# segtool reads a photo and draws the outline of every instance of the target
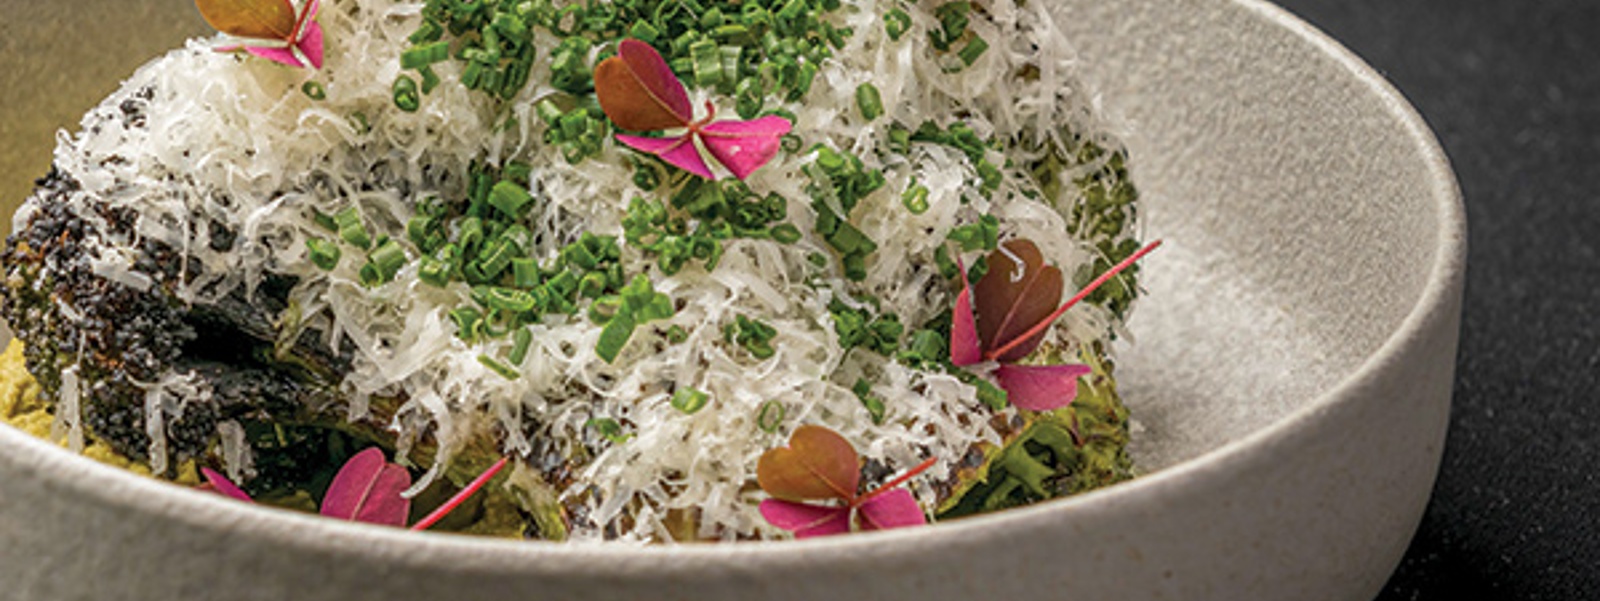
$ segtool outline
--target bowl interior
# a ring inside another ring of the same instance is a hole
[[[1059,2],[1057,23],[1085,56],[1085,66],[1104,94],[1103,109],[1125,123],[1135,181],[1142,188],[1146,236],[1167,242],[1146,264],[1148,294],[1131,324],[1133,336],[1120,349],[1123,390],[1136,418],[1135,458],[1144,471],[1165,469],[1257,432],[1308,406],[1360,366],[1412,312],[1429,279],[1446,217],[1436,203],[1439,173],[1419,164],[1410,109],[1394,98],[1375,100],[1369,83],[1349,76],[1351,59],[1318,36],[1286,43],[1281,21],[1261,17],[1271,6],[1243,1],[1244,9],[1201,11],[1175,0],[1111,3],[1072,0]],[[0,139],[0,224],[9,223],[10,215],[47,165],[57,127],[72,131],[78,117],[141,62],[207,29],[190,4],[82,0],[72,3],[6,2],[0,5],[0,20],[12,24],[0,60],[14,68],[0,71]],[[1234,31],[1239,35],[1185,36],[1185,31]],[[118,14],[119,18],[81,20],[88,13]]]
[[[1453,188],[1447,166],[1420,160],[1416,140],[1432,138],[1397,95],[1375,98],[1368,82],[1347,75],[1370,72],[1347,52],[1266,3],[1242,2],[1243,10],[1198,10],[1179,0],[1131,3],[1065,2],[1058,12],[1058,24],[1078,46],[1109,110],[1125,119],[1136,184],[1142,187],[1146,235],[1168,241],[1146,264],[1148,294],[1130,325],[1134,335],[1119,351],[1124,369],[1118,380],[1143,431],[1133,438],[1135,460],[1146,471],[1169,467],[1259,431],[1316,402],[1367,360],[1414,310],[1440,258],[1441,243],[1452,234],[1453,220],[1440,198]],[[1283,27],[1314,35],[1285,43]],[[1234,35],[1182,35],[1201,31]]]

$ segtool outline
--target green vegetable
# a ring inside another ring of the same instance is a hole
[[[307,238],[306,242],[311,262],[322,270],[327,271],[335,268],[341,256],[341,250],[336,244],[319,238]]]
[[[689,387],[680,387],[674,393],[671,399],[671,405],[686,414],[694,414],[708,404],[710,397],[708,393]]]
[[[774,433],[778,431],[786,414],[786,408],[781,402],[770,400],[761,405],[757,413],[756,424],[758,428],[767,433]]]
[[[862,83],[856,89],[855,95],[858,108],[867,121],[871,121],[882,115],[884,111],[879,91],[872,83]]]

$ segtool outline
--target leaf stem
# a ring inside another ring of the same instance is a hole
[[[855,498],[850,504],[851,507],[859,507],[870,499],[893,489],[930,468],[937,462],[937,457],[930,457],[921,463],[895,478],[887,482],[873,491]]]
[[[411,529],[417,531],[425,530],[444,518],[489,481],[507,464],[509,457],[502,456],[499,460],[460,491],[439,507],[413,525]]]
[[[1066,311],[1085,298],[1110,279],[1136,262],[1162,244],[1162,240],[1155,240],[1102,274],[1064,303],[1059,308],[1025,332],[999,348],[985,352],[985,360],[991,360],[1004,355],[1021,344],[1041,334]]]

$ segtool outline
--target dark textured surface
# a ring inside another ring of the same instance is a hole
[[[1407,555],[1379,600],[1575,600],[1600,598],[1600,383],[1600,138],[1600,2],[1586,0],[1279,0],[1279,4],[1325,31],[1371,63],[1411,100],[1438,134],[1461,180],[1469,220],[1470,242],[1466,300],[1451,427],[1434,498]]]

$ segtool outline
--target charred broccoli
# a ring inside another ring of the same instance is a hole
[[[140,240],[131,271],[138,275],[113,279],[96,271],[92,250],[113,240],[133,240],[136,215],[77,192],[80,184],[65,172],[56,169],[37,182],[37,189],[0,258],[6,269],[5,287],[0,287],[0,313],[25,345],[28,369],[38,380],[46,403],[58,403],[69,378],[77,380],[83,423],[89,432],[130,458],[168,467],[209,452],[217,439],[218,424],[227,420],[308,423],[319,419],[305,408],[326,406],[339,373],[347,369],[348,357],[331,353],[308,334],[285,355],[274,351],[277,328],[273,326],[295,281],[283,276],[269,277],[250,294],[241,289],[215,303],[187,303],[175,293],[183,271],[204,269],[197,261],[186,265],[181,252],[155,240]],[[168,458],[152,459],[147,417],[148,387],[171,374],[185,374],[198,393],[161,421]],[[236,237],[222,224],[212,222],[211,245],[225,251]],[[291,474],[264,474],[270,481],[294,478]],[[263,458],[262,467],[277,465],[269,458]]]

